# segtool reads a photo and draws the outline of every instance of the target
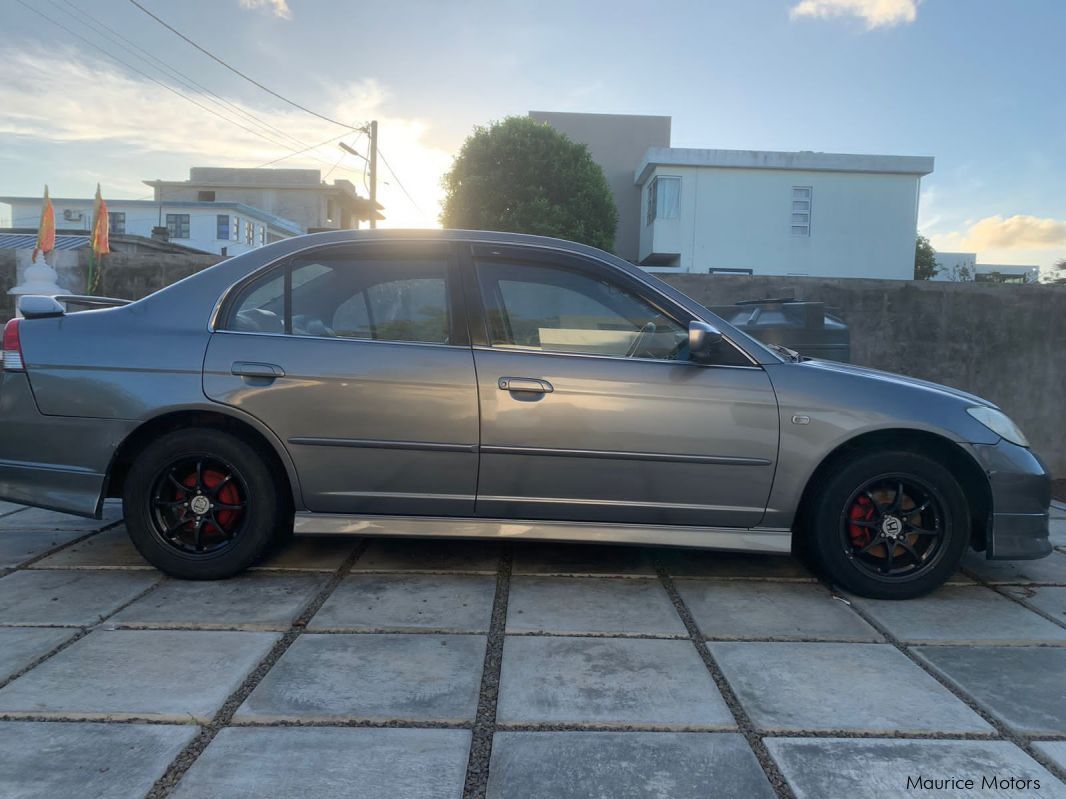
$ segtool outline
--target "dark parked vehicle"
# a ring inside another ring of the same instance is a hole
[[[0,414],[0,498],[99,518],[105,497],[122,497],[130,536],[146,559],[170,574],[194,579],[230,576],[253,563],[277,535],[289,533],[518,538],[622,542],[780,553],[802,548],[830,579],[867,597],[911,597],[930,591],[952,574],[968,545],[994,558],[1037,558],[1048,554],[1049,477],[1017,427],[990,402],[944,386],[838,363],[807,359],[761,344],[654,277],[600,250],[547,238],[467,231],[343,231],[289,239],[228,260],[130,305],[71,313],[49,297],[23,299],[24,320],[9,322],[4,332]]]

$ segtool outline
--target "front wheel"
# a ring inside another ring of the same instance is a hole
[[[247,568],[259,558],[286,523],[284,494],[264,459],[251,445],[228,433],[206,429],[185,429],[166,434],[147,446],[132,465],[127,478],[123,501],[127,528],[135,547],[150,563],[171,576],[189,579],[217,579],[231,576]]]
[[[805,534],[816,566],[831,580],[861,596],[884,599],[903,599],[921,596],[941,586],[956,570],[969,542],[970,518],[964,491],[948,469],[928,457],[913,452],[897,451],[861,455],[840,464],[818,493],[809,516]]]

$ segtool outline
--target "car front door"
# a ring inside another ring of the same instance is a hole
[[[549,250],[474,245],[473,262],[464,275],[472,301],[480,299],[479,314],[470,317],[481,406],[481,458],[477,505],[478,516],[581,521],[746,527],[757,525],[764,514],[777,456],[779,422],[775,394],[764,370],[726,340],[713,361],[701,364],[688,359],[687,327],[692,315],[623,272],[593,260]]]
[[[266,424],[288,448],[296,468],[305,504],[311,511],[330,512],[469,516],[473,513],[477,471],[478,419],[477,390],[453,246],[442,242],[397,242],[322,248],[293,258],[240,286],[221,312],[221,328],[211,337],[204,368],[204,391],[211,399],[243,410]]]

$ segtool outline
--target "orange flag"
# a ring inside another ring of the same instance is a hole
[[[107,206],[101,195],[101,191],[98,183],[94,203],[91,242],[91,250],[96,257],[109,254],[109,215]]]
[[[37,240],[30,261],[35,262],[39,252],[43,252],[46,256],[55,249],[55,217],[53,205],[49,197],[48,188],[46,184],[44,195],[44,202],[40,219]]]

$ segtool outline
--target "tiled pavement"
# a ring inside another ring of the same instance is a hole
[[[219,583],[168,580],[143,562],[129,543],[114,507],[101,523],[0,503],[0,797],[459,797],[701,797],[1066,796],[1066,518],[1066,508],[1053,508],[1054,555],[1043,561],[998,564],[971,557],[951,584],[925,599],[891,604],[844,596],[818,581],[797,561],[671,550],[508,543],[302,539],[239,578]],[[908,788],[908,778],[974,778],[973,790]]]

